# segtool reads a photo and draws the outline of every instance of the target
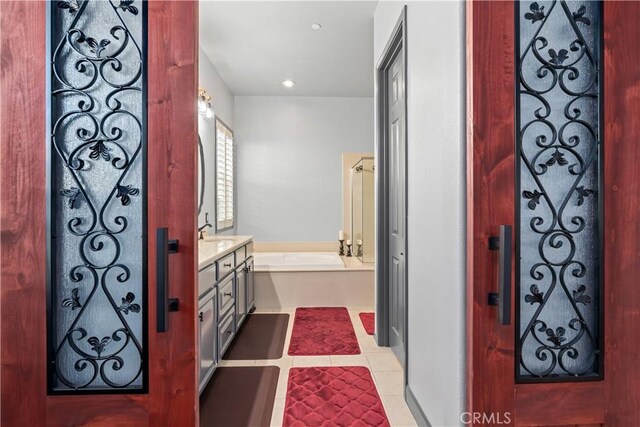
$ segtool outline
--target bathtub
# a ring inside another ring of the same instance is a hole
[[[341,257],[335,252],[254,252],[254,266],[255,302],[257,311],[299,307],[330,306],[374,307],[374,274],[373,267],[367,266],[357,268],[346,266]]]
[[[322,252],[264,252],[262,253],[254,253],[254,269],[256,272],[271,271],[322,271],[343,270],[345,267],[341,257],[336,253]]]

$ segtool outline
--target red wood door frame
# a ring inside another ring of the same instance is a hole
[[[488,236],[497,235],[499,224],[514,224],[515,218],[515,76],[515,13],[513,1],[488,1],[476,0],[467,2],[467,89],[468,133],[467,172],[468,180],[467,269],[468,273],[467,306],[467,410],[485,415],[502,414],[509,413],[510,423],[517,425],[601,425],[626,427],[640,424],[640,372],[636,366],[640,356],[640,226],[640,125],[637,118],[640,113],[640,44],[631,41],[640,40],[640,2],[606,1],[604,5],[604,133],[603,137],[604,223],[604,381],[583,383],[515,384],[514,326],[497,325],[497,309],[487,305],[487,294],[495,291],[497,255],[488,249]]]
[[[637,366],[640,355],[640,124],[640,39],[640,3],[633,1],[606,1],[604,5],[604,76],[604,116],[605,120],[604,139],[605,223],[604,255],[605,263],[605,382],[605,425],[622,426],[640,425],[640,371]]]
[[[1,322],[0,329],[1,351],[1,424],[5,426],[78,425],[164,425],[193,426],[198,424],[198,407],[196,349],[196,223],[197,119],[196,104],[198,76],[198,3],[194,1],[150,1],[148,7],[148,180],[149,290],[149,393],[143,394],[47,396],[46,299],[45,172],[47,131],[45,127],[46,94],[45,81],[48,60],[45,49],[45,23],[47,2],[18,1],[0,1],[2,64],[0,89],[1,123],[0,211],[2,247]],[[170,314],[170,327],[168,333],[158,334],[155,329],[155,228],[169,226],[171,238],[180,240],[180,253],[170,258],[170,296],[180,298],[180,311]]]

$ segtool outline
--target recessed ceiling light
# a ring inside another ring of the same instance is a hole
[[[291,88],[296,84],[295,81],[288,79],[283,81],[282,84],[283,85],[288,88]]]
[[[320,30],[322,26],[319,23],[315,23],[311,25],[311,28],[314,30]]]

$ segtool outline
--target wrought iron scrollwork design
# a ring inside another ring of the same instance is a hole
[[[516,149],[519,155],[519,257],[518,316],[519,338],[517,345],[519,363],[518,378],[531,380],[564,377],[595,376],[599,374],[599,263],[598,173],[600,153],[599,126],[600,94],[600,4],[596,2],[554,0],[541,2],[516,2],[518,8],[519,48],[517,62],[517,76],[518,132]]]
[[[144,386],[146,323],[144,258],[145,234],[143,192],[145,171],[142,157],[145,151],[144,104],[144,4],[136,1],[67,0],[51,3],[51,145],[51,208],[53,221],[51,227],[52,264],[51,351],[52,391],[141,390]]]

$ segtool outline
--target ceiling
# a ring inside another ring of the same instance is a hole
[[[368,97],[373,96],[373,15],[377,1],[294,1],[286,2],[264,1],[259,2],[239,1],[202,1],[200,5],[200,45],[211,60],[233,95]],[[296,84],[290,89],[283,86],[281,82],[287,79],[295,80]],[[310,27],[315,23],[321,24],[321,30],[315,30]]]

